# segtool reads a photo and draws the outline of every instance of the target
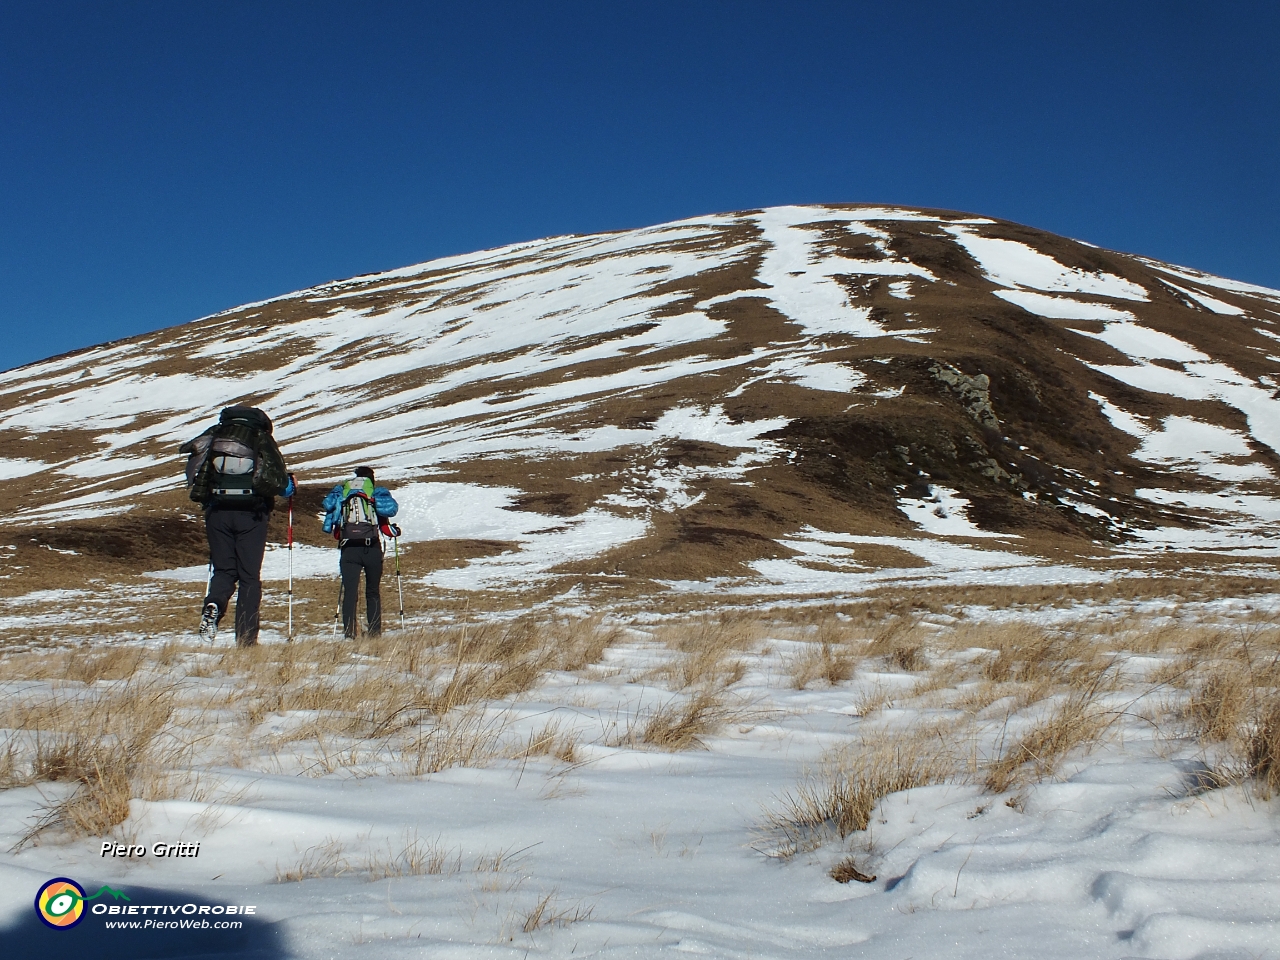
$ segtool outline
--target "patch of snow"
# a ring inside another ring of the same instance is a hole
[[[478,590],[497,585],[535,580],[561,564],[593,557],[612,547],[643,537],[649,526],[644,517],[624,517],[595,507],[572,517],[551,516],[510,508],[519,490],[459,483],[414,483],[396,490],[401,509],[396,519],[404,530],[403,542],[445,539],[473,539],[514,542],[517,546],[498,555],[472,559],[465,567],[437,571],[423,579],[428,585],[456,590]]]
[[[50,465],[42,461],[19,458],[0,457],[0,480],[6,480],[15,479],[35,474],[48,469]]]
[[[1164,419],[1160,430],[1149,433],[1134,456],[1148,462],[1170,465],[1189,465],[1209,476],[1232,481],[1274,479],[1272,472],[1262,463],[1238,464],[1220,463],[1225,458],[1250,458],[1254,455],[1245,436],[1229,428],[1180,416],[1169,416]]]
[[[1231,515],[1248,516],[1271,523],[1280,523],[1280,499],[1258,494],[1251,494],[1235,490],[1213,492],[1180,490],[1174,491],[1157,488],[1143,488],[1135,491],[1136,495],[1155,503],[1168,506],[1179,506]],[[1204,530],[1186,531],[1189,536],[1201,536]]]
[[[721,592],[771,595],[800,594],[856,594],[889,584],[908,586],[912,584],[956,585],[997,584],[1084,583],[1104,581],[1110,573],[1058,565],[1047,565],[1038,557],[964,545],[950,540],[856,535],[808,528],[778,542],[798,554],[788,559],[762,559],[750,564],[766,583],[752,581],[729,585],[672,584],[673,588],[684,591],[714,589]],[[876,568],[858,561],[858,545],[897,548],[922,559],[925,567]]]
[[[1088,396],[1098,403],[1103,413],[1113,426],[1125,433],[1138,438],[1144,438],[1150,434],[1151,428],[1141,418],[1122,409],[1103,396],[1091,391]]]
[[[1081,514],[1103,520],[1109,523],[1115,523],[1114,518],[1104,510],[1092,504],[1065,496],[1060,496],[1059,501]]]
[[[797,353],[771,361],[757,374],[747,378],[725,396],[731,398],[739,396],[755,383],[789,380],[809,389],[845,393],[855,390],[866,381],[866,375],[842,363],[818,361],[811,359],[811,354]]]
[[[1141,325],[1135,322],[1107,323],[1102,333],[1079,330],[1075,332],[1104,342],[1132,359],[1139,360],[1164,359],[1180,362],[1201,362],[1211,360],[1209,356],[1173,336]]]
[[[1007,537],[1011,536],[983,530],[971,521],[967,514],[968,500],[958,495],[956,491],[943,486],[930,485],[928,495],[919,499],[904,497],[899,498],[898,507],[913,522],[930,534],[945,536],[975,538]]]
[[[1077,300],[1069,297],[1048,295],[1031,291],[1010,289],[994,291],[994,295],[1018,306],[1030,313],[1050,319],[1092,320],[1107,321],[1132,321],[1136,319],[1132,313],[1107,304]]]
[[[1224,302],[1200,292],[1191,290],[1169,283],[1169,286],[1202,305],[1214,313],[1231,316],[1240,316],[1246,313],[1244,309]]]
[[[282,544],[268,543],[261,570],[261,579],[265,582],[287,581],[290,575],[290,563],[292,563],[292,575],[295,579],[316,578],[337,578],[339,574],[339,549],[335,541],[333,546],[324,548],[295,542],[291,558],[289,549]],[[190,583],[203,583],[209,580],[210,572],[208,564],[202,564],[149,572],[145,575],[154,579]],[[319,528],[320,522],[316,517],[295,516],[295,525],[312,524]]]
[[[1233,406],[1246,416],[1251,437],[1276,451],[1280,451],[1280,402],[1273,398],[1273,391],[1244,376],[1226,364],[1206,361],[1187,361],[1183,370],[1176,370],[1145,362],[1129,365],[1088,364],[1094,369],[1130,386],[1156,393],[1161,393],[1189,400],[1219,400]]]
[[[742,295],[763,295],[780,312],[801,326],[811,335],[840,334],[857,337],[877,337],[886,335],[885,327],[871,320],[871,307],[851,305],[848,291],[836,278],[849,275],[915,276],[931,281],[936,279],[930,271],[909,262],[889,259],[872,261],[847,259],[827,252],[822,243],[822,236],[808,224],[843,220],[847,230],[869,233],[873,231],[850,216],[816,215],[813,209],[801,207],[776,207],[753,216],[767,245],[756,277],[772,289],[766,293],[745,290]]]
[[[1254,453],[1246,436],[1227,427],[1182,416],[1166,416],[1157,430],[1098,394],[1090,393],[1091,398],[1098,402],[1104,414],[1115,428],[1144,441],[1132,455],[1137,459],[1174,468],[1189,468],[1209,477],[1234,482],[1275,479],[1273,472],[1262,463],[1225,463],[1230,459],[1252,459]]]
[[[722,406],[716,405],[709,408],[701,408],[689,406],[669,409],[653,425],[655,435],[677,439],[702,441],[732,447],[760,448],[763,442],[758,439],[761,434],[782,428],[791,421],[788,417],[780,417],[734,424],[726,416]],[[777,452],[776,446],[768,443],[768,449]]]
[[[1100,272],[1088,273],[1078,268],[1070,268],[1025,244],[1014,241],[983,237],[967,226],[950,225],[942,227],[967,250],[990,280],[1007,287],[1072,293],[1095,294],[1129,300],[1142,301],[1150,300],[1147,291],[1139,285],[1117,276]]]
[[[480,590],[538,580],[562,565],[598,556],[607,546],[622,544],[641,538],[647,533],[649,526],[647,519],[621,516],[605,510],[592,508],[571,518],[540,518],[545,522],[557,523],[556,527],[546,531],[519,535],[520,549],[471,560],[464,568],[440,570],[422,579],[425,584],[439,588],[459,590]]]
[[[769,376],[778,376],[793,380],[800,385],[815,390],[843,393],[850,393],[866,381],[866,375],[842,363],[809,361],[801,357],[794,357],[777,361],[770,365]]]
[[[148,468],[167,464],[172,465],[177,462],[174,457],[166,458],[150,456],[116,457],[96,456],[75,461],[57,468],[56,473],[81,478],[105,477],[144,470]]]
[[[1275,301],[1280,301],[1280,290],[1265,287],[1203,273],[1187,268],[1179,267],[1142,257],[1136,257],[1140,261],[1153,268],[1169,275],[1188,281],[1214,287],[1226,291],[1261,297]]]

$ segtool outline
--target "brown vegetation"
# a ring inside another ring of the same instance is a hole
[[[0,712],[0,729],[11,731],[0,748],[0,788],[42,782],[68,784],[19,842],[19,847],[50,836],[106,836],[127,819],[132,798],[206,797],[215,787],[195,771],[207,764],[288,766],[308,775],[384,773],[420,776],[458,765],[478,765],[512,753],[504,738],[505,720],[485,708],[523,694],[550,669],[580,670],[599,658],[620,631],[598,619],[538,622],[525,618],[502,624],[466,625],[450,630],[389,633],[353,644],[314,640],[244,649],[170,643],[160,647],[124,645],[102,649],[63,648],[15,654],[0,660],[0,678],[44,681],[31,692],[11,695]],[[285,880],[335,869],[341,858],[330,849],[313,849]],[[572,757],[573,740],[546,730],[524,753]],[[379,869],[412,870],[423,847],[411,842]],[[273,728],[267,721],[291,717],[304,719]]]
[[[883,798],[893,793],[944,781],[955,774],[955,760],[939,747],[938,730],[926,730],[881,736],[827,753],[820,766],[780,799],[780,809],[767,817],[768,826],[779,834],[782,842],[775,850],[776,855],[787,856],[813,849],[832,837],[844,838],[856,831],[867,830],[873,811]]]
[[[867,723],[856,743],[827,753],[765,820],[784,856],[866,830],[878,803],[890,793],[949,780],[979,782],[1018,810],[1032,787],[1106,737],[1126,711],[1108,705],[1115,690],[1162,694],[1142,708],[1144,721],[1198,738],[1219,785],[1249,781],[1264,798],[1280,790],[1280,628],[1261,615],[1245,615],[1235,627],[1130,618],[1058,628],[954,620],[943,627],[913,608],[876,600],[870,604],[672,618],[644,631],[669,652],[662,665],[630,678],[666,687],[666,696],[624,718],[596,742],[637,749],[684,750],[703,746],[720,727],[759,710],[735,691],[750,661],[778,639],[797,644],[801,653],[781,658],[795,685],[851,686],[850,712]],[[524,617],[397,632],[349,643],[315,639],[243,649],[173,642],[29,650],[0,658],[0,682],[22,681],[0,707],[0,787],[52,783],[49,804],[18,846],[63,836],[109,835],[128,819],[131,799],[216,797],[219,783],[198,772],[215,763],[304,774],[423,776],[457,765],[484,765],[504,758],[572,765],[580,761],[583,736],[552,716],[540,727],[513,737],[505,708],[551,672],[589,670],[626,631],[601,618]],[[281,874],[287,880],[339,869],[387,876],[424,869],[439,858],[419,840],[363,866],[321,844]],[[891,704],[917,710],[919,723],[904,730],[877,710]],[[1125,666],[1132,652],[1154,665],[1141,675]],[[885,672],[903,674],[903,683],[886,682]]]
[[[1020,812],[1034,783],[1055,776],[1069,758],[1081,758],[1132,712],[1108,699],[1123,688],[1123,702],[1147,701],[1132,717],[1156,726],[1166,740],[1177,737],[1178,724],[1190,732],[1214,760],[1205,786],[1248,782],[1263,799],[1280,791],[1280,630],[1264,615],[1245,615],[1236,627],[1133,616],[1117,621],[1046,628],[1015,620],[996,624],[959,621],[946,628],[925,630],[922,619],[897,616],[876,629],[859,652],[893,670],[910,672],[929,662],[930,672],[915,685],[892,694],[878,684],[860,693],[852,712],[864,718],[888,702],[918,710],[915,726],[871,725],[858,743],[829,751],[795,788],[782,794],[765,816],[764,851],[783,858],[869,828],[876,805],[889,793],[944,781],[977,781],[994,794],[1012,793],[1004,802]],[[1134,675],[1126,665],[1131,654],[1153,658],[1158,666]],[[964,711],[963,719],[933,723],[927,717],[935,709]],[[1164,700],[1148,699],[1163,690]]]

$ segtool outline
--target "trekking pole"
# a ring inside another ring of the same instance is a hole
[[[201,601],[202,619],[202,627],[203,629],[203,613],[212,589],[212,581],[215,574],[215,568],[211,557],[209,564],[209,574],[205,594]],[[201,632],[201,639],[211,643],[213,638],[205,637],[202,629]]]
[[[403,632],[405,625],[405,618],[401,572],[400,563],[400,557],[398,545],[398,533],[393,538],[395,551],[396,571],[397,584],[399,599],[399,610],[400,626]]]
[[[287,537],[288,559],[288,625],[287,642],[292,642],[293,636],[293,562],[292,558],[293,548],[293,496],[288,497],[288,532]]]
[[[340,621],[343,601],[343,584],[340,577],[339,582],[338,600],[333,623],[333,639],[336,640],[339,621]]]

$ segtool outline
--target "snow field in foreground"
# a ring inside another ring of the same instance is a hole
[[[119,644],[99,653],[30,655],[5,661],[6,736],[19,758],[0,800],[4,850],[10,851],[49,806],[73,793],[69,782],[21,785],[22,758],[35,747],[27,718],[42,712],[45,735],[75,716],[98,723],[91,700],[168,691],[175,710],[152,749],[172,776],[166,785],[137,768],[128,818],[104,833],[138,843],[201,841],[197,860],[101,860],[96,836],[72,838],[53,829],[0,858],[0,929],[14,929],[30,911],[32,892],[49,876],[258,904],[259,915],[282,930],[287,957],[675,956],[776,957],[861,957],[1259,957],[1280,942],[1280,854],[1274,805],[1243,785],[1206,789],[1234,771],[1230,744],[1196,741],[1190,719],[1209,679],[1240,668],[1238,638],[1263,660],[1280,642],[1269,623],[1280,596],[1251,603],[1134,605],[864,622],[832,615],[811,626],[756,617],[616,629],[598,623],[472,628],[460,656],[458,632],[358,648],[322,643],[159,655],[158,649]],[[891,756],[898,772],[920,759],[946,763],[945,777],[872,802],[867,828],[840,836],[834,820],[800,823],[798,797],[830,797],[832,783],[871,783],[870,756]],[[1043,735],[1064,718],[1085,690],[1080,727],[1057,747]],[[827,871],[848,855],[875,882],[836,884]],[[987,788],[1000,761],[1030,743],[1024,764],[1001,767],[1005,790]],[[112,726],[93,729],[108,750]]]

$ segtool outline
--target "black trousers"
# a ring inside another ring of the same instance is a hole
[[[369,636],[379,635],[382,628],[380,586],[383,567],[383,555],[381,544],[375,540],[371,545],[350,543],[341,547],[340,570],[342,585],[342,614],[345,637],[351,638],[355,637],[360,575],[363,570],[365,577],[366,616]]]
[[[232,594],[239,585],[235,615],[236,640],[240,646],[254,645],[258,639],[261,590],[260,574],[268,533],[268,513],[250,510],[211,509],[205,517],[211,564],[214,570],[205,602],[217,604],[220,619],[228,608]]]

